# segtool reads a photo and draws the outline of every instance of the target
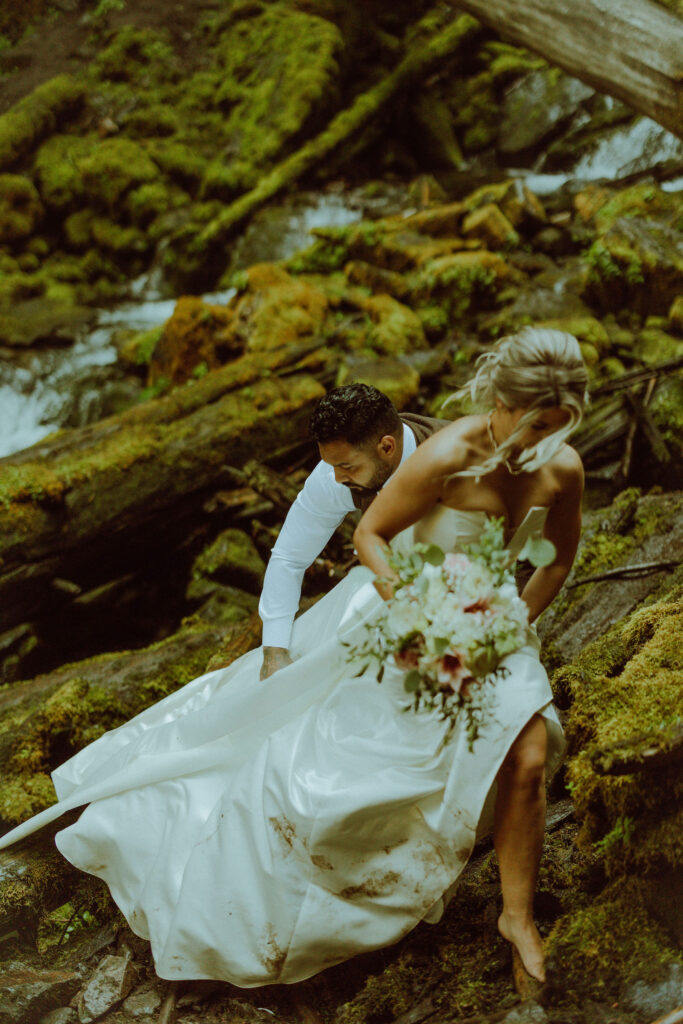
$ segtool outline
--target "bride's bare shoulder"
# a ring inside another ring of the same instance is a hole
[[[439,430],[418,447],[413,457],[429,463],[432,468],[443,474],[454,473],[469,462],[476,447],[475,441],[481,430],[480,416],[473,415],[462,417]]]

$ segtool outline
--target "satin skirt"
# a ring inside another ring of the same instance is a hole
[[[353,675],[347,647],[382,606],[366,570],[359,567],[296,622],[292,642],[293,664],[260,682],[261,649],[248,653],[228,668],[204,675],[83,750],[53,773],[59,803],[4,838],[4,846],[70,808],[88,803],[78,822],[57,834],[57,847],[72,864],[105,880],[134,932],[150,940],[158,975],[168,979],[222,979],[244,987],[300,981],[355,954],[392,944],[422,920],[437,921],[478,837],[491,827],[496,775],[513,741],[536,712],[545,718],[548,736],[548,770],[555,770],[565,744],[533,631],[525,647],[504,660],[509,673],[496,684],[495,713],[470,752],[464,728],[457,723],[451,734],[436,713],[409,710],[401,672],[388,666],[381,685],[371,673]]]

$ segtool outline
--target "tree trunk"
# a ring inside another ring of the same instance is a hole
[[[173,526],[174,517],[194,494],[200,501],[203,492],[219,480],[224,465],[238,466],[253,456],[265,458],[292,436],[302,435],[313,404],[324,395],[324,387],[311,375],[295,372],[303,346],[294,346],[266,354],[248,355],[162,398],[82,429],[74,430],[0,461],[2,484],[0,491],[0,632],[40,614],[53,594],[50,584],[56,577],[69,581],[71,573],[89,562],[88,586],[92,587],[122,574],[117,552],[143,529],[162,530]],[[293,374],[284,381],[274,374],[279,371]],[[97,573],[102,562],[102,572],[92,581],[93,565]]]
[[[467,12],[514,41],[534,51],[594,88],[618,98],[637,111],[655,120],[677,136],[683,138],[683,20],[649,0],[575,0],[559,3],[554,0],[450,0],[451,5]]]

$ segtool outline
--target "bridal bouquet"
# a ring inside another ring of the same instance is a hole
[[[504,547],[503,520],[489,519],[477,543],[456,554],[445,554],[436,545],[417,545],[407,554],[392,554],[390,562],[400,579],[394,585],[394,596],[383,607],[381,617],[365,624],[366,635],[358,645],[350,646],[349,659],[363,670],[375,666],[380,683],[389,657],[405,673],[404,688],[413,697],[412,708],[437,709],[452,727],[458,717],[464,715],[470,751],[488,714],[495,680],[507,674],[500,660],[524,645],[528,621],[527,605],[518,595],[509,552]],[[529,542],[521,555],[537,565],[550,563],[555,557],[554,546],[548,541],[537,539]]]

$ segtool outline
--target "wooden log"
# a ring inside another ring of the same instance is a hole
[[[81,429],[65,432],[56,438],[0,461],[0,631],[41,614],[51,593],[46,585],[54,576],[79,583],[71,568],[91,554],[90,563],[108,559],[111,576],[121,573],[115,567],[117,545],[146,526],[165,521],[189,496],[196,495],[199,508],[208,488],[219,481],[223,464],[238,465],[254,455],[265,457],[285,439],[303,434],[313,405],[324,395],[324,388],[309,374],[295,373],[282,380],[275,374],[263,378],[263,369],[289,369],[301,355],[301,346],[245,357],[161,399]],[[105,576],[94,583],[104,583],[110,577]]]
[[[467,12],[514,41],[532,50],[599,91],[607,93],[621,100],[633,109],[655,120],[677,136],[683,139],[683,20],[650,0],[580,0],[559,4],[554,0],[448,0],[451,5]]]

